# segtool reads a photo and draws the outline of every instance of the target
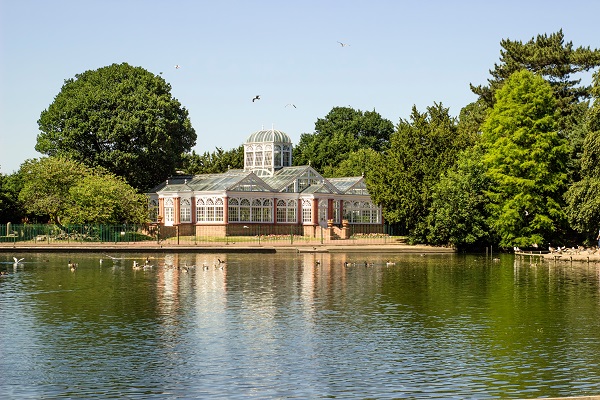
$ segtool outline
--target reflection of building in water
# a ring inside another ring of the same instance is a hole
[[[176,226],[178,235],[244,236],[253,235],[257,232],[287,235],[291,234],[315,237],[324,230],[331,239],[347,239],[351,233],[383,233],[382,209],[372,202],[363,177],[325,178],[310,166],[292,166],[292,143],[288,135],[275,129],[258,131],[251,134],[244,144],[245,158],[243,170],[230,170],[222,174],[180,175],[172,177],[155,187],[148,193],[151,216],[155,223],[161,225],[161,235],[170,236]]]

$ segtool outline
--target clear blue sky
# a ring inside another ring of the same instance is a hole
[[[491,68],[499,61],[502,38],[526,41],[539,34],[550,34],[562,28],[566,39],[576,45],[600,49],[600,1],[544,1],[468,1],[334,0],[302,1],[105,0],[99,1],[65,0],[0,0],[0,172],[6,174],[16,171],[24,160],[42,156],[35,151],[39,114],[51,104],[65,80],[79,73],[116,63],[126,62],[163,76],[172,86],[172,94],[187,109],[198,137],[194,150],[199,153],[215,151],[216,146],[228,150],[238,146],[254,131],[272,126],[285,132],[297,143],[301,133],[312,133],[316,119],[326,116],[334,106],[347,106],[365,111],[374,110],[395,124],[402,118],[408,118],[413,104],[421,111],[435,102],[442,102],[456,116],[462,107],[475,100],[468,84],[485,84]],[[261,101],[252,103],[251,98],[261,94]],[[343,48],[337,41],[350,44]],[[297,108],[285,106],[292,102]]]

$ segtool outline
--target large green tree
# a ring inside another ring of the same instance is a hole
[[[536,73],[550,83],[557,101],[556,105],[558,112],[557,128],[561,129],[572,124],[571,118],[581,100],[589,98],[591,94],[589,85],[581,86],[581,79],[573,77],[579,73],[589,71],[600,66],[600,50],[587,47],[574,47],[572,42],[565,42],[562,29],[555,33],[539,35],[524,43],[518,40],[503,39],[500,44],[502,48],[501,52],[500,63],[494,65],[494,69],[489,71],[493,78],[488,79],[488,86],[471,86],[472,91],[476,94],[491,107],[496,102],[495,93],[513,73],[525,69]]]
[[[490,185],[490,180],[486,175],[485,167],[482,159],[483,153],[480,146],[474,146],[463,151],[459,154],[457,164],[443,175],[433,188],[431,205],[427,218],[427,242],[436,245],[444,245],[448,244],[462,250],[475,248],[494,243],[493,231],[489,228],[487,220],[486,207],[489,201],[485,194]]]
[[[449,115],[449,110],[439,102],[427,108],[427,112],[421,113],[414,106],[409,120],[401,120],[395,133],[391,136],[389,149],[380,156],[374,167],[367,171],[366,181],[374,202],[383,206],[384,217],[388,222],[398,224],[419,241],[424,240],[424,224],[431,201],[432,188],[439,180],[441,176],[456,162],[458,151],[471,146],[470,137],[458,134],[456,119]]]
[[[522,70],[513,74],[496,93],[496,102],[487,120],[483,125],[483,142],[486,152],[483,160],[492,183],[488,192],[489,198],[490,225],[498,235],[501,247],[540,245],[556,238],[564,226],[565,216],[562,206],[562,194],[566,188],[568,149],[567,141],[557,133],[557,107],[552,88],[542,77],[527,70]]]
[[[335,107],[323,118],[319,118],[315,124],[315,132],[311,134],[306,133],[301,135],[299,143],[294,147],[293,161],[295,165],[310,165],[325,176],[329,176],[341,162],[347,159],[348,155],[361,149],[369,148],[379,152],[388,147],[390,134],[395,130],[392,122],[381,117],[379,113],[372,111],[365,112],[347,107]]]
[[[491,77],[487,85],[471,86],[471,90],[479,96],[479,100],[491,108],[495,102],[495,94],[512,74],[522,69],[526,69],[542,77],[552,86],[557,108],[556,128],[561,136],[567,138],[570,146],[569,172],[569,181],[575,181],[579,179],[579,162],[582,152],[582,145],[585,133],[581,128],[582,120],[588,107],[588,100],[591,95],[590,86],[580,83],[584,73],[600,67],[600,50],[581,46],[576,48],[571,41],[565,42],[563,31],[559,29],[557,33],[538,35],[526,42],[517,40],[503,39],[500,44],[501,48],[500,62],[494,65],[494,69],[490,70]]]
[[[122,178],[138,190],[145,190],[154,186],[175,172],[176,166],[180,164],[183,153],[189,151],[196,142],[196,134],[189,119],[187,110],[170,94],[171,86],[161,77],[153,74],[140,67],[135,67],[122,63],[84,72],[66,80],[61,90],[49,107],[41,113],[38,123],[41,132],[37,138],[36,151],[51,156],[64,156],[92,167],[100,166]]]
[[[138,193],[121,178],[99,167],[91,168],[62,156],[28,160],[22,164],[19,172],[23,185],[19,194],[19,200],[26,211],[32,214],[48,220],[59,225],[78,223],[103,223],[107,224],[122,223],[141,223],[147,221],[147,198],[143,195]]]
[[[581,180],[571,185],[565,195],[567,203],[567,213],[571,226],[583,235],[588,242],[594,241],[600,224],[600,71],[594,74],[594,86],[592,92],[594,96],[594,102],[588,113],[586,120],[586,128],[587,134],[584,141],[581,162]]]

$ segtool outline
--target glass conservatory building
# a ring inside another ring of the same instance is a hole
[[[152,218],[163,227],[176,226],[188,234],[211,231],[213,235],[243,235],[251,224],[264,227],[263,232],[289,234],[291,226],[300,234],[314,236],[320,228],[331,230],[332,236],[344,237],[350,225],[353,233],[383,233],[382,209],[373,203],[366,188],[364,177],[325,178],[310,166],[292,166],[292,143],[288,135],[278,130],[271,129],[257,131],[250,135],[244,144],[244,170],[228,170],[222,174],[181,175],[173,176],[153,189],[148,195]]]

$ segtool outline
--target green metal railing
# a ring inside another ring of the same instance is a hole
[[[243,230],[238,229],[239,234],[216,235],[211,227],[196,226],[192,229],[185,229],[194,233],[184,234],[184,230],[177,227],[167,227],[150,224],[143,224],[103,225],[97,224],[60,226],[52,224],[10,224],[0,224],[0,243],[18,243],[34,245],[54,244],[101,243],[127,244],[136,243],[151,243],[177,245],[223,244],[228,245],[242,244],[275,245],[328,244],[334,241],[338,244],[352,244],[389,243],[400,240],[383,233],[371,233],[355,232],[353,226],[349,227],[349,235],[348,239],[330,238],[327,228],[316,227],[313,235],[308,236],[304,234],[303,226],[291,225],[285,228],[266,225],[251,224],[245,225]]]

